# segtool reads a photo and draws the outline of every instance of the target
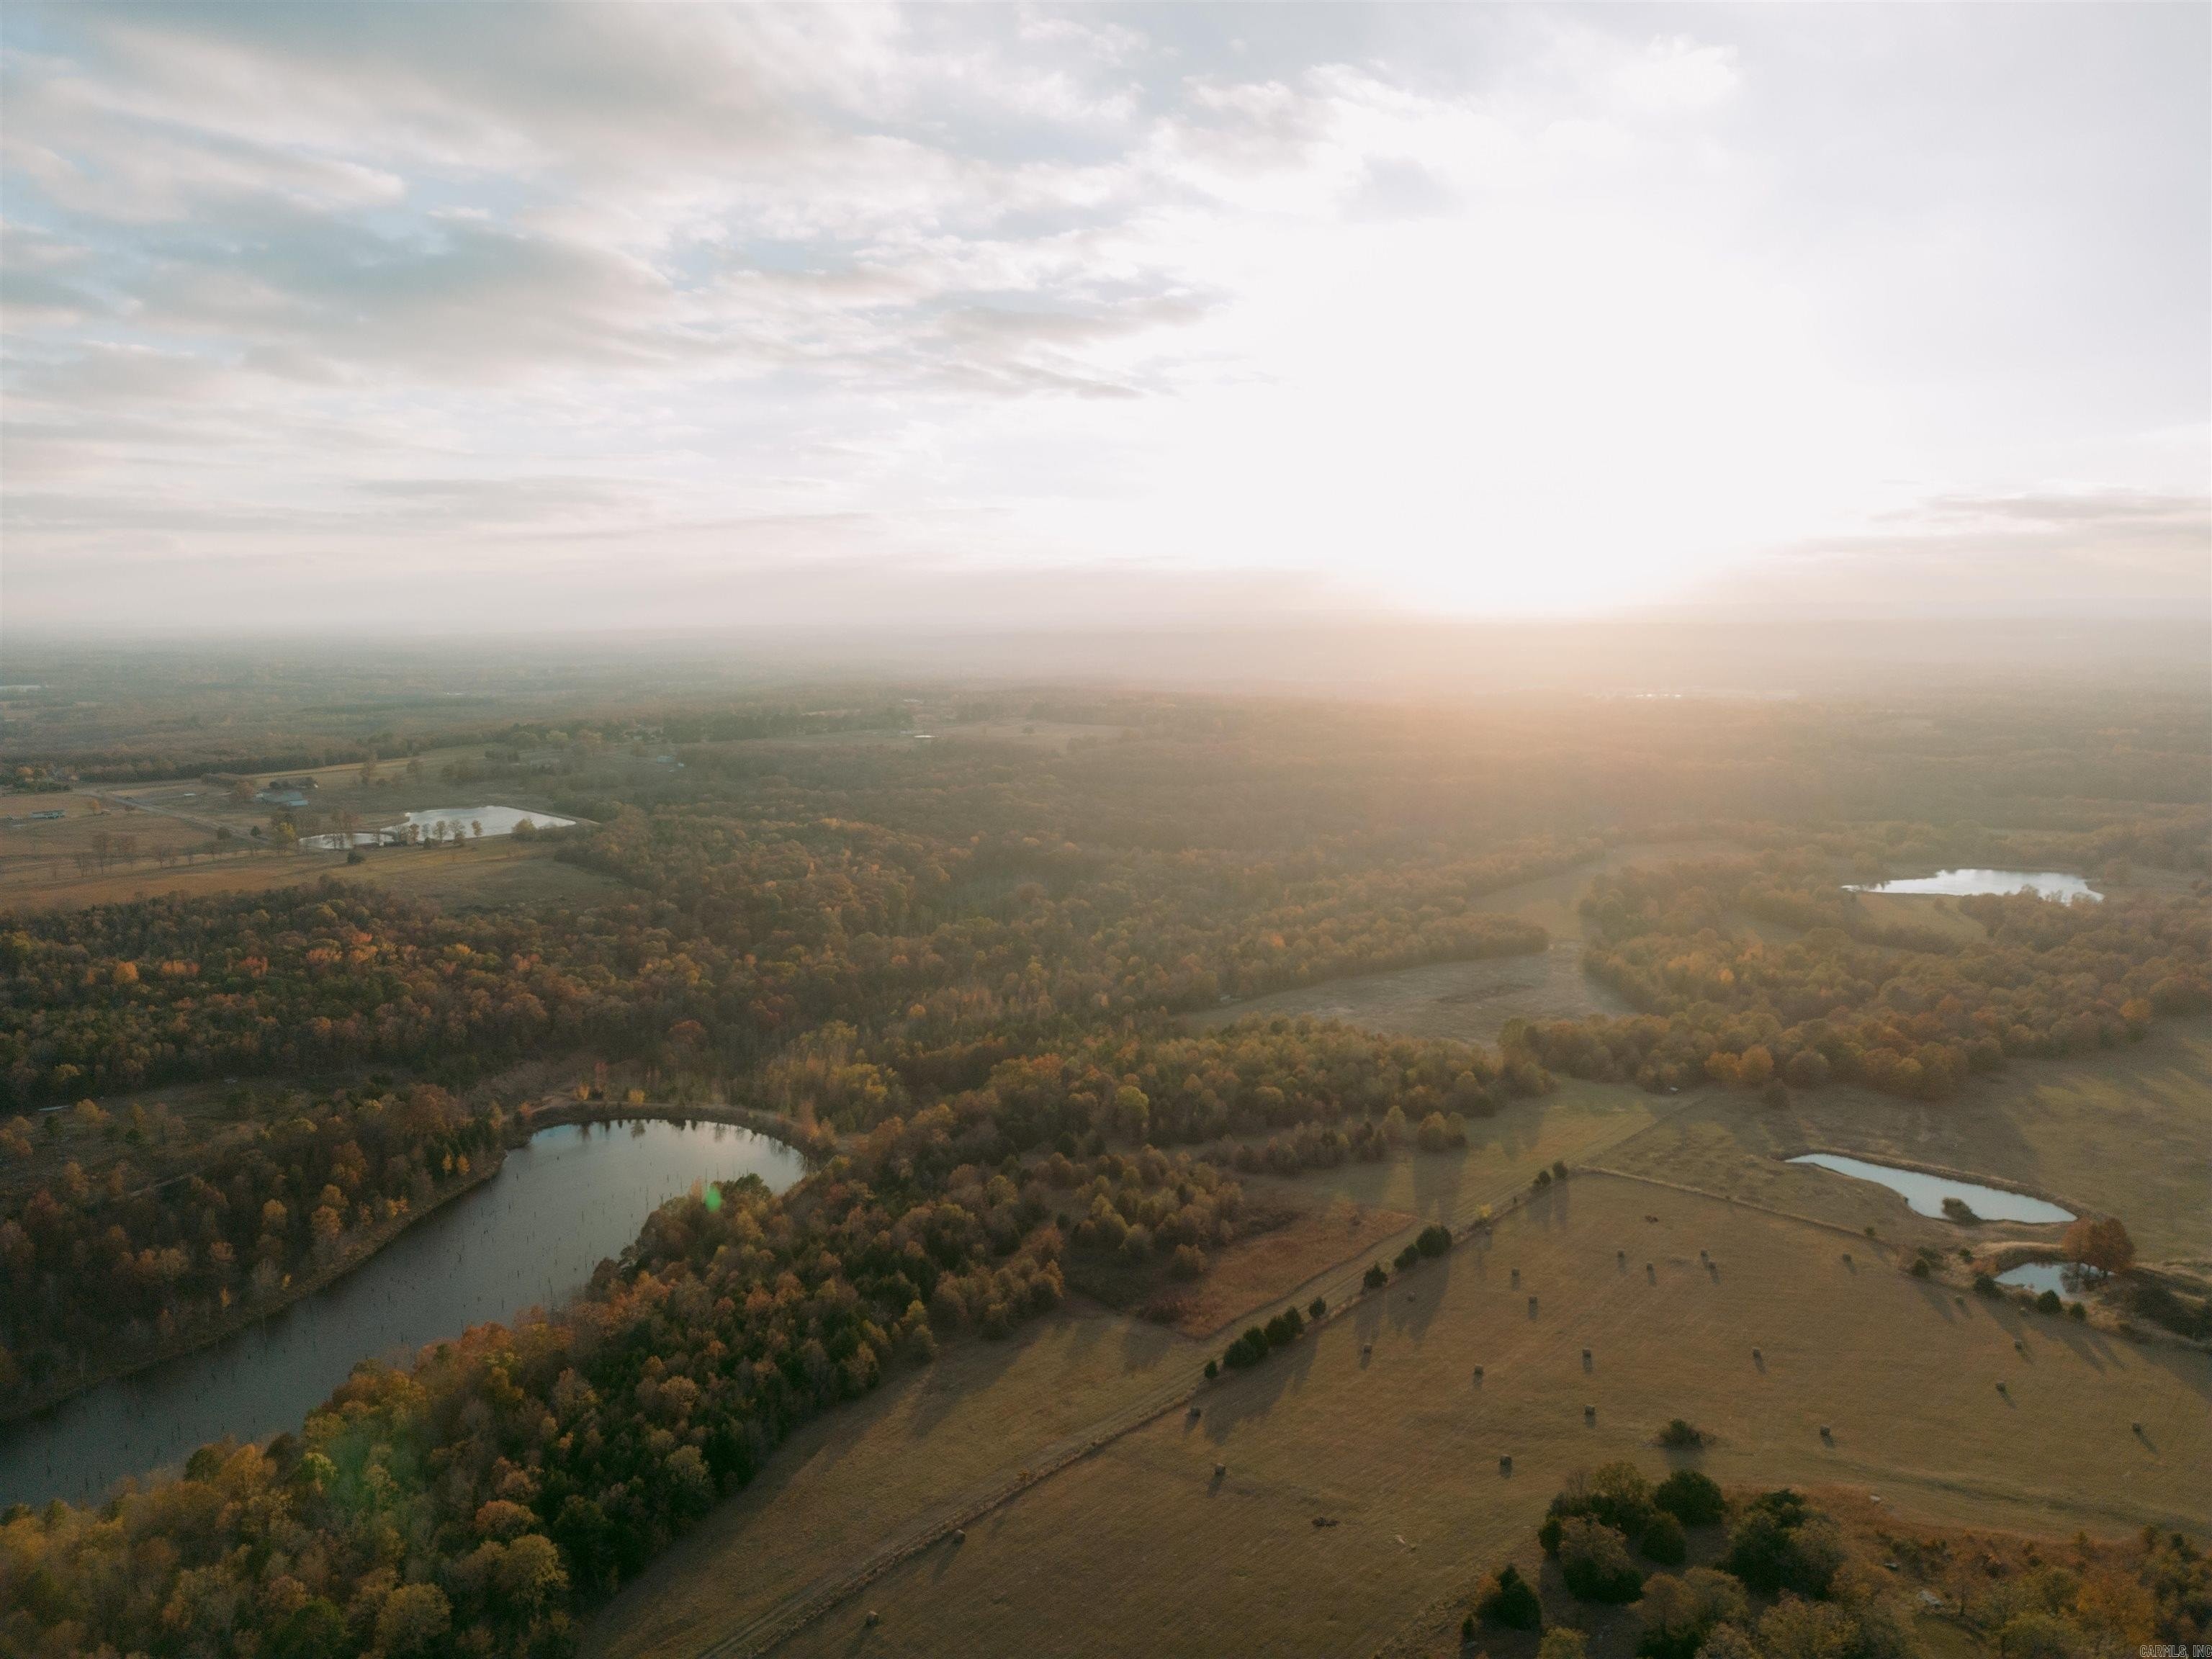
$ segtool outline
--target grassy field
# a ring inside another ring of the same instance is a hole
[[[1196,1343],[1169,1329],[1073,1302],[1068,1312],[1002,1344],[957,1340],[927,1373],[902,1372],[871,1399],[821,1419],[777,1454],[764,1476],[621,1595],[586,1633],[586,1653],[665,1659],[690,1655],[816,1581],[833,1578],[927,1518],[1004,1483],[1074,1433],[1178,1381],[1191,1382],[1220,1342]],[[1503,1200],[1555,1158],[1576,1159],[1651,1122],[1651,1103],[1635,1091],[1577,1085],[1470,1126],[1478,1134],[1466,1152],[1409,1156],[1291,1179],[1242,1176],[1256,1202],[1296,1207],[1317,1218],[1312,1247],[1277,1256],[1267,1234],[1230,1250],[1194,1291],[1217,1326],[1312,1291],[1315,1275],[1334,1264],[1335,1278],[1322,1287],[1336,1301],[1376,1254],[1392,1254],[1420,1224],[1440,1218],[1463,1224],[1482,1204]],[[1327,1237],[1350,1206],[1413,1218],[1382,1242]]]
[[[616,885],[592,872],[555,860],[547,847],[525,848],[505,837],[455,850],[396,848],[371,850],[361,865],[348,865],[343,854],[254,848],[162,867],[148,857],[155,845],[205,847],[206,832],[152,814],[112,812],[72,820],[76,841],[87,843],[100,829],[138,835],[141,851],[134,861],[105,870],[81,873],[69,853],[50,848],[0,852],[0,911],[72,908],[159,896],[198,896],[277,890],[333,877],[456,908],[543,902],[586,902]]]
[[[1199,1346],[1156,1326],[1080,1304],[1000,1343],[956,1342],[930,1367],[900,1371],[872,1396],[816,1420],[780,1449],[764,1474],[627,1588],[588,1631],[586,1650],[607,1655],[693,1655],[726,1632],[857,1556],[874,1551],[921,1516],[994,1487],[1056,1443],[1198,1360]]]
[[[1981,1174],[2124,1218],[2144,1259],[2212,1271],[2212,1218],[2204,1199],[2212,1189],[2212,1021],[2160,1022],[2142,1044],[2058,1062],[2015,1061],[2000,1076],[1977,1080],[1958,1101],[1917,1103],[1850,1087],[1795,1092],[1789,1107],[1771,1109],[1745,1096],[1716,1092],[1606,1155],[1609,1166],[1884,1232],[1955,1245],[2011,1228],[1962,1228],[1921,1220],[1884,1188],[1778,1162],[1777,1156],[1815,1146]]]
[[[1717,858],[1735,851],[1729,843],[1701,842],[1622,847],[1577,870],[1501,890],[1475,901],[1476,908],[1542,926],[1553,939],[1548,951],[1525,956],[1429,965],[1294,988],[1228,1005],[1191,1018],[1194,1027],[1208,1030],[1248,1018],[1313,1016],[1383,1033],[1492,1042],[1507,1021],[1633,1013],[1626,1001],[1581,971],[1582,926],[1577,907],[1596,874],[1627,866]]]
[[[1364,1652],[1525,1544],[1549,1497],[1573,1469],[1628,1455],[1657,1474],[1668,1464],[1651,1437],[1677,1413],[1717,1437],[1696,1462],[1722,1481],[1868,1487],[1905,1515],[1951,1522],[2113,1533],[2148,1522],[2202,1529],[2212,1515],[2201,1474],[2212,1456],[2212,1374],[2201,1354],[2122,1343],[2064,1322],[1954,1296],[1905,1277],[1860,1241],[1713,1200],[1592,1175],[1503,1220],[1488,1246],[1469,1244],[1330,1322],[1297,1348],[1204,1393],[1202,1419],[1173,1412],[1027,1492],[969,1529],[965,1545],[939,1544],[895,1570],[779,1650],[801,1655]]]

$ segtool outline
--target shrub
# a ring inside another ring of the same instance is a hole
[[[1380,1288],[1388,1283],[1389,1274],[1379,1261],[1370,1267],[1363,1276],[1363,1286],[1369,1290]]]
[[[1553,1177],[1550,1170],[1540,1170],[1534,1177],[1531,1183],[1532,1190],[1540,1192],[1547,1188],[1553,1184]]]
[[[1307,1313],[1310,1319],[1317,1322],[1325,1316],[1327,1310],[1327,1304],[1323,1297],[1316,1296],[1308,1306]]]
[[[2124,1226],[2116,1217],[2094,1219],[2082,1218],[2069,1226],[2061,1243],[2062,1253],[2069,1259],[2106,1273],[2124,1273],[2133,1263],[2136,1249]]]
[[[1814,1516],[1797,1493],[1784,1489],[1765,1494],[1755,1500],[1729,1534],[1729,1550],[1722,1565],[1750,1589],[1765,1595],[1786,1590],[1816,1598],[1826,1595],[1844,1553],[1833,1522]]]
[[[1647,1524],[1638,1543],[1643,1554],[1654,1561],[1668,1565],[1680,1565],[1686,1557],[1686,1540],[1682,1523],[1673,1516],[1662,1510],[1654,1516]]]
[[[1703,1432],[1679,1416],[1669,1421],[1659,1436],[1660,1444],[1673,1449],[1694,1449],[1704,1446],[1706,1438]]]
[[[1562,1523],[1558,1557],[1567,1588],[1577,1599],[1604,1603],[1623,1603],[1635,1600],[1642,1589],[1643,1576],[1634,1566],[1625,1535],[1617,1528],[1585,1516],[1568,1516]]]
[[[1416,1142],[1421,1150],[1432,1152],[1465,1145],[1467,1141],[1465,1130],[1455,1119],[1448,1119],[1441,1111],[1432,1111],[1425,1117],[1415,1133]]]
[[[1223,1357],[1223,1363],[1231,1368],[1243,1369],[1257,1364],[1267,1357],[1270,1346],[1264,1330],[1255,1327],[1249,1328],[1229,1346]]]
[[[1510,1564],[1501,1569],[1490,1589],[1478,1601],[1476,1612],[1484,1621],[1509,1629],[1528,1631],[1541,1628],[1541,1603],[1535,1591]]]
[[[1686,1526],[1706,1525],[1719,1522],[1725,1514],[1725,1502],[1720,1487],[1711,1478],[1696,1470],[1684,1469],[1673,1472],[1653,1492],[1654,1506],[1668,1513]]]
[[[1954,1196],[1946,1196],[1942,1201],[1942,1209],[1945,1218],[1959,1224],[1978,1224],[1981,1218],[1965,1201]]]
[[[1556,1180],[1564,1181],[1568,1178],[1569,1170],[1564,1160],[1556,1160],[1552,1166],[1552,1173]]]
[[[1220,1369],[1218,1362],[1209,1358],[1205,1368],[1204,1376],[1209,1382],[1218,1377]]]
[[[1916,1258],[1910,1271],[1912,1276],[1917,1279],[1925,1279],[1931,1276],[1931,1267],[1925,1256]]]
[[[1395,1257],[1395,1267],[1401,1273],[1409,1269],[1421,1259],[1417,1244],[1408,1244]]]
[[[1644,1659],[1691,1659],[1704,1648],[1709,1637],[1717,1627],[1739,1626],[1749,1617],[1749,1606],[1741,1585],[1726,1573],[1698,1567],[1680,1577],[1657,1574],[1647,1582],[1640,1610],[1645,1628],[1636,1650]]]
[[[2063,1312],[2064,1304],[2063,1299],[2055,1291],[2045,1289],[2036,1299],[2035,1304],[2039,1311],[2046,1315],[2057,1315]]]
[[[1993,1298],[2001,1297],[2002,1292],[1993,1275],[1984,1273],[1976,1274],[1972,1282],[1972,1289],[1977,1295]]]

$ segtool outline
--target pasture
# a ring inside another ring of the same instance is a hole
[[[2160,1021],[2142,1043],[2062,1061],[2014,1060],[2001,1075],[1974,1080],[1958,1100],[1917,1103],[1852,1087],[1793,1091],[1788,1106],[1773,1109],[1747,1095],[1711,1091],[1680,1113],[1605,1154],[1607,1165],[1855,1226],[1877,1225],[1886,1236],[1955,1245],[2023,1231],[1995,1224],[1964,1229],[1915,1217],[1887,1189],[1778,1161],[1810,1146],[1971,1172],[2123,1218],[2145,1260],[2212,1272],[2212,1221],[2204,1197],[2212,1188],[2212,1020]]]
[[[1725,1483],[1841,1485],[1872,1490],[1905,1516],[1946,1522],[2112,1534],[2150,1522],[2201,1530],[2212,1516],[2201,1475],[2212,1455],[2212,1371],[2201,1353],[2137,1345],[1911,1280],[1863,1240],[1711,1199],[1589,1175],[1502,1220],[1488,1244],[1470,1243],[1360,1303],[1285,1353],[1200,1392],[1201,1418],[1174,1411],[1026,1492],[969,1528],[964,1544],[936,1543],[809,1627],[779,1652],[822,1654],[1367,1652],[1501,1559],[1521,1555],[1549,1497],[1574,1469],[1626,1455],[1656,1474],[1680,1456]],[[1716,1437],[1702,1453],[1662,1454],[1652,1437],[1678,1414]]]
[[[1191,1384],[1222,1344],[1107,1311],[1077,1298],[1064,1311],[1000,1343],[957,1340],[924,1371],[897,1370],[874,1395],[816,1420],[774,1455],[763,1474],[618,1596],[586,1632],[584,1651],[631,1659],[686,1657],[818,1581],[829,1581],[963,1500],[1000,1487],[1080,1431],[1168,1389]],[[1438,1219],[1464,1225],[1486,1205],[1503,1205],[1555,1158],[1575,1159],[1652,1121],[1647,1099],[1631,1091],[1573,1085],[1542,1099],[1517,1102],[1495,1119],[1472,1122],[1469,1148],[1317,1172],[1294,1179],[1242,1176],[1255,1201],[1297,1209],[1310,1219],[1231,1247],[1194,1287],[1187,1329],[1234,1326],[1291,1296],[1344,1300],[1375,1256],[1393,1255],[1422,1224]],[[1346,1213],[1399,1218],[1400,1226],[1376,1243],[1375,1226],[1346,1227]]]
[[[1631,866],[1723,858],[1739,849],[1722,842],[1687,842],[1625,846],[1572,871],[1498,890],[1473,901],[1474,908],[1534,922],[1552,935],[1548,950],[1523,956],[1431,964],[1296,987],[1238,1001],[1189,1018],[1194,1029],[1213,1029],[1243,1018],[1306,1016],[1335,1020],[1374,1032],[1480,1042],[1493,1042],[1508,1020],[1567,1018],[1595,1014],[1621,1017],[1636,1012],[1623,998],[1583,972],[1580,902],[1596,874]]]

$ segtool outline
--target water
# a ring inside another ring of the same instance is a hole
[[[2039,1261],[2021,1264],[1995,1276],[1999,1285],[2039,1293],[2046,1291],[2056,1291],[2064,1302],[2084,1300],[2089,1285],[2097,1277],[2094,1270],[2086,1269],[2076,1264]]]
[[[2080,897],[2100,902],[2103,896],[2091,888],[2082,878],[2061,872],[2010,871],[1962,868],[1942,871],[1933,876],[1892,881],[1872,886],[1848,887],[1846,890],[1885,894],[1951,896],[2007,895],[2029,890],[2045,898],[2068,902]]]
[[[404,838],[404,831],[410,827],[418,830],[424,840],[431,839],[442,823],[447,839],[477,840],[476,830],[480,827],[483,839],[509,835],[526,820],[539,830],[572,827],[575,821],[557,815],[496,805],[423,809],[409,812],[396,823],[372,830],[316,835],[302,838],[300,846],[318,850],[342,850],[350,846],[370,847],[392,844]]]
[[[551,1305],[580,1290],[599,1262],[631,1243],[651,1210],[698,1182],[755,1174],[780,1193],[805,1174],[804,1158],[782,1143],[732,1126],[643,1121],[608,1127],[562,1126],[543,1130],[510,1153],[495,1177],[425,1217],[366,1263],[325,1289],[215,1345],[96,1388],[34,1418],[0,1426],[0,1503],[99,1499],[118,1478],[178,1464],[200,1445],[231,1434],[243,1442],[297,1428],[364,1357],[403,1361],[423,1346],[536,1304]]]
[[[1813,1165],[1854,1178],[1877,1182],[1903,1194],[1913,1212],[1941,1219],[1944,1198],[1959,1198],[1983,1219],[2043,1224],[2072,1221],[2072,1213],[2057,1206],[2019,1193],[1832,1154],[1812,1153],[1789,1159],[1791,1164]]]

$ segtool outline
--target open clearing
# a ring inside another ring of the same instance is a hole
[[[1597,874],[1632,866],[1726,858],[1741,850],[1724,842],[1697,842],[1626,846],[1575,870],[1499,890],[1474,901],[1474,908],[1528,921],[1546,929],[1553,940],[1547,951],[1522,956],[1432,964],[1297,987],[1233,1003],[1190,1018],[1194,1029],[1212,1029],[1244,1018],[1307,1016],[1339,1021],[1370,1031],[1479,1042],[1493,1042],[1508,1020],[1563,1018],[1591,1015],[1625,1016],[1637,1012],[1625,1000],[1583,972],[1580,902]]]
[[[685,1659],[817,1582],[830,1583],[966,1498],[990,1492],[1081,1431],[1197,1372],[1220,1347],[1075,1301],[1066,1311],[996,1344],[963,1338],[922,1371],[897,1370],[876,1395],[817,1419],[775,1455],[763,1475],[618,1595],[585,1634],[586,1653]],[[1256,1291],[1242,1311],[1272,1309],[1329,1266],[1348,1284],[1374,1255],[1393,1254],[1419,1224],[1437,1219],[1464,1225],[1484,1205],[1504,1200],[1556,1158],[1577,1159],[1642,1128],[1653,1120],[1650,1098],[1624,1089],[1572,1085],[1468,1126],[1474,1139],[1466,1152],[1403,1157],[1289,1179],[1241,1176],[1260,1202],[1294,1205],[1325,1218],[1340,1200],[1416,1218],[1373,1250],[1322,1249],[1272,1267],[1288,1281],[1245,1280]],[[1233,1249],[1214,1271],[1242,1275]],[[1345,1284],[1331,1282],[1326,1293],[1341,1301]],[[1209,1295],[1212,1274],[1191,1292]]]
[[[1079,1303],[1003,1342],[958,1341],[927,1368],[899,1370],[874,1395],[815,1419],[778,1450],[763,1474],[626,1588],[587,1632],[586,1651],[611,1655],[693,1655],[789,1594],[880,1547],[921,1516],[1000,1486],[1020,1466],[1174,1374],[1176,1362],[1194,1363],[1201,1350],[1162,1328]]]
[[[78,873],[72,860],[42,851],[19,858],[0,854],[0,911],[75,908],[155,896],[195,897],[271,890],[311,884],[325,877],[363,884],[452,908],[545,902],[586,902],[618,885],[603,876],[553,859],[550,848],[520,848],[509,838],[456,850],[394,848],[370,851],[360,865],[349,865],[343,854],[255,849],[162,869],[144,856],[156,841],[204,848],[208,838],[187,825],[147,813],[110,811],[92,823],[141,835],[138,861],[89,874]]]
[[[1692,1460],[1723,1482],[1869,1487],[1907,1515],[1953,1522],[2111,1534],[2149,1522],[2202,1530],[2212,1513],[2201,1474],[2211,1455],[2212,1370],[2200,1352],[2133,1344],[1911,1280],[1858,1239],[1724,1202],[1591,1175],[1502,1220],[1489,1244],[1469,1243],[1349,1310],[1293,1349],[1202,1393],[1202,1419],[1173,1412],[1028,1491],[969,1529],[965,1545],[935,1544],[813,1625],[779,1651],[817,1655],[1364,1653],[1525,1545],[1550,1496],[1572,1470],[1621,1455],[1662,1471],[1653,1434],[1679,1413],[1717,1437]]]
[[[1964,1229],[1911,1216],[1902,1199],[1880,1188],[1778,1161],[1812,1146],[1969,1172],[2122,1218],[2145,1260],[2212,1272],[2212,1020],[2158,1022],[2141,1044],[2063,1061],[2014,1060],[2000,1076],[1976,1080],[1958,1100],[1935,1103],[1910,1102],[1853,1087],[1794,1091],[1789,1106],[1775,1109],[1746,1095],[1711,1091],[1683,1111],[1604,1155],[1607,1165],[1855,1226],[1876,1224],[1887,1237],[1916,1237],[1954,1246],[1990,1236],[2036,1231],[1993,1224]]]

